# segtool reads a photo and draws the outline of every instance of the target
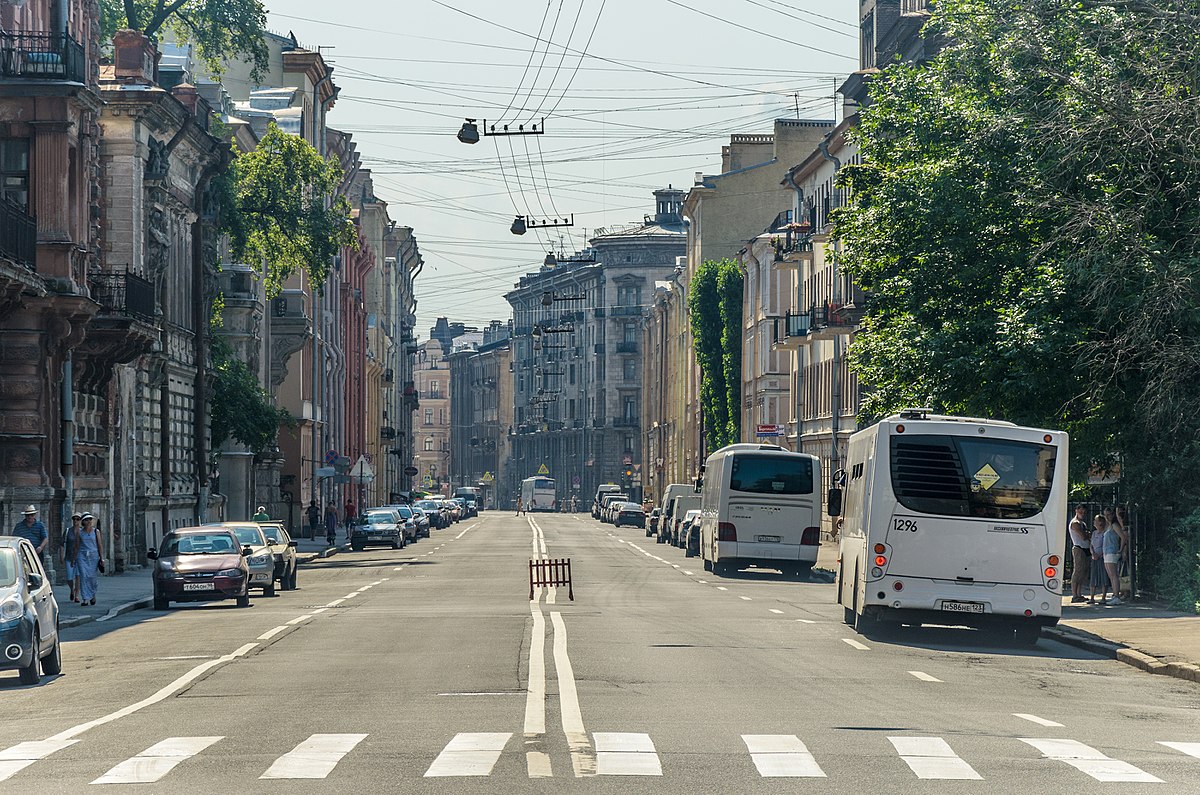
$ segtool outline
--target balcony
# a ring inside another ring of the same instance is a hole
[[[35,218],[27,214],[21,207],[6,200],[0,198],[0,257],[7,258],[32,271],[36,271],[36,245],[37,231]]]
[[[594,353],[597,355],[604,355],[606,351],[605,344],[599,343],[594,345]]]
[[[382,382],[388,384],[394,383],[394,369],[388,368],[384,370],[382,376]]]
[[[0,78],[11,78],[50,81],[86,82],[86,65],[83,47],[68,35],[49,33],[2,33],[0,37]]]
[[[609,309],[609,317],[632,317],[641,316],[643,308],[640,306],[614,306]]]
[[[616,345],[616,351],[619,353],[630,354],[634,354],[638,352],[638,344],[635,342],[621,342]]]
[[[640,426],[639,418],[625,416],[627,417],[618,417],[613,419],[613,426],[619,428],[623,427],[630,428],[635,428]]]
[[[848,334],[860,325],[863,313],[863,306],[861,302],[844,304],[827,303],[821,306],[815,306],[810,309],[810,327],[809,334],[812,339],[832,339],[836,336]]]
[[[92,298],[101,305],[103,313],[124,315],[154,324],[156,315],[156,299],[154,287],[150,282],[131,273],[117,273],[95,272],[89,276]]]

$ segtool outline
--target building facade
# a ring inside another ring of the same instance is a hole
[[[414,488],[427,492],[448,493],[451,469],[451,405],[449,361],[438,340],[430,339],[419,345],[414,372],[415,384],[420,403],[414,423],[413,433],[417,446],[413,457],[414,465],[418,471]]]
[[[502,476],[501,439],[507,435],[508,427],[501,425],[501,399],[503,383],[509,380],[508,368],[511,328],[508,322],[494,321],[483,331],[481,341],[456,345],[450,356],[451,426],[451,486],[471,486],[479,488],[485,507],[496,506],[497,485]]]

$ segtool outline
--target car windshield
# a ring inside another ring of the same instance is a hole
[[[373,524],[395,524],[395,517],[389,513],[372,513],[367,516],[368,523]]]
[[[220,533],[200,533],[181,535],[168,535],[164,540],[160,552],[160,556],[194,555],[209,554],[229,554],[237,552],[239,548],[237,540],[227,532]]]
[[[891,472],[893,489],[899,502],[908,509],[926,514],[1008,519],[1029,518],[1041,512],[1048,501],[1054,476],[1057,448],[1050,445],[988,438],[942,435],[906,435],[891,436]]]
[[[412,510],[407,506],[403,506],[398,506],[395,510],[399,513],[402,518],[412,518]]]
[[[799,495],[813,493],[813,476],[812,459],[807,457],[776,455],[735,455],[731,469],[730,488],[735,491],[754,493]]]
[[[232,529],[241,544],[249,546],[261,546],[265,545],[265,540],[262,531],[257,527],[239,526]]]
[[[623,512],[635,512],[642,513],[643,509],[639,505],[630,503],[626,503],[619,509]]]
[[[0,587],[10,586],[16,582],[16,550],[9,548],[0,549]]]
[[[273,538],[276,540],[276,543],[286,543],[290,540],[286,532],[282,527],[278,526],[267,525],[262,528],[264,534],[269,540]]]
[[[428,510],[437,510],[437,504],[432,501],[422,501],[416,504],[423,509]]]

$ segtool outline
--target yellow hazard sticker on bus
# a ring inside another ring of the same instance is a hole
[[[985,491],[990,489],[1000,478],[997,472],[992,468],[990,464],[985,464],[980,470],[975,473],[974,477],[979,483]]]

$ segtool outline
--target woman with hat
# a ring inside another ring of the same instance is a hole
[[[77,566],[80,547],[82,524],[82,513],[76,512],[71,515],[71,526],[65,531],[62,544],[65,573],[70,590],[71,601],[79,602],[79,579]]]
[[[81,518],[83,525],[80,535],[79,551],[77,556],[76,571],[80,583],[79,595],[82,605],[95,605],[98,586],[98,575],[102,568],[101,544],[99,531],[95,524],[95,517],[89,513],[84,513]]]

